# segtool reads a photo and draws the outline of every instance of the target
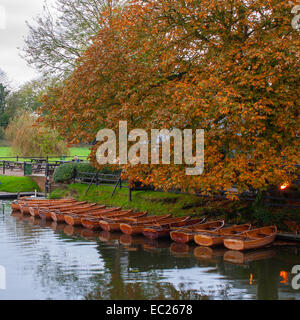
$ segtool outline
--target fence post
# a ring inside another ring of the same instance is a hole
[[[98,173],[97,171],[96,178],[96,186],[98,186]]]
[[[122,179],[120,177],[120,190],[122,187]]]
[[[130,185],[128,190],[129,190],[128,198],[129,196],[129,202],[133,201],[132,200],[131,186],[130,188]]]
[[[5,159],[3,162],[3,175],[5,175]]]
[[[45,185],[45,195],[47,198],[47,196],[49,192],[49,165],[47,161],[46,165],[45,174],[46,178]]]
[[[23,167],[24,172],[24,176],[26,176],[26,162],[24,160],[24,169]]]

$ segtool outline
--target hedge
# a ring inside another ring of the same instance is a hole
[[[71,162],[62,165],[56,168],[53,175],[53,181],[56,182],[65,182],[71,180],[74,176],[76,170],[77,176],[77,177],[81,177],[81,173],[96,173],[97,169],[92,166],[88,163],[81,163]],[[100,173],[104,173],[107,174],[114,173],[108,168],[103,168]]]

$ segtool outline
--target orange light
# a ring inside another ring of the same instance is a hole
[[[250,285],[254,284],[253,283],[253,274],[251,272],[250,277]]]
[[[281,279],[280,283],[287,284],[288,284],[288,273],[285,271],[280,271],[280,277],[282,277],[282,281]]]
[[[286,183],[280,186],[280,188],[281,190],[285,190],[289,185],[290,184]]]

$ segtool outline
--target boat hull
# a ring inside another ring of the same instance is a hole
[[[265,227],[252,230],[243,233],[242,235],[234,237],[229,237],[224,239],[224,243],[225,247],[231,250],[235,250],[239,251],[262,248],[269,245],[275,240],[277,232],[276,226],[269,227]]]
[[[264,247],[270,244],[275,240],[276,236],[277,235],[273,235],[273,236],[266,237],[265,239],[261,240],[262,239],[256,240],[256,239],[248,241],[244,241],[244,240],[229,238],[231,239],[224,239],[224,243],[225,247],[231,250],[236,250],[241,251],[245,250],[256,249]]]
[[[170,234],[171,239],[176,242],[181,243],[188,243],[192,241],[194,237],[194,235],[193,233],[189,233],[184,231],[179,231],[180,230],[176,231],[171,231]]]

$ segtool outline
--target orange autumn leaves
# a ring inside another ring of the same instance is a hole
[[[178,188],[189,191],[213,192],[230,189],[236,185],[241,192],[250,188],[264,188],[271,184],[279,184],[283,181],[291,181],[296,170],[294,164],[299,163],[298,121],[299,99],[299,34],[291,26],[291,4],[280,0],[224,0],[190,1],[168,0],[142,2],[133,0],[125,8],[102,14],[101,29],[84,55],[79,59],[77,68],[70,78],[59,86],[50,89],[47,95],[43,97],[42,121],[57,128],[70,142],[93,141],[99,129],[105,127],[117,130],[119,120],[127,120],[129,128],[158,129],[205,129],[205,172],[200,176],[185,176],[185,165],[139,165],[126,167],[129,179],[164,189]],[[94,149],[91,160],[97,166]]]

